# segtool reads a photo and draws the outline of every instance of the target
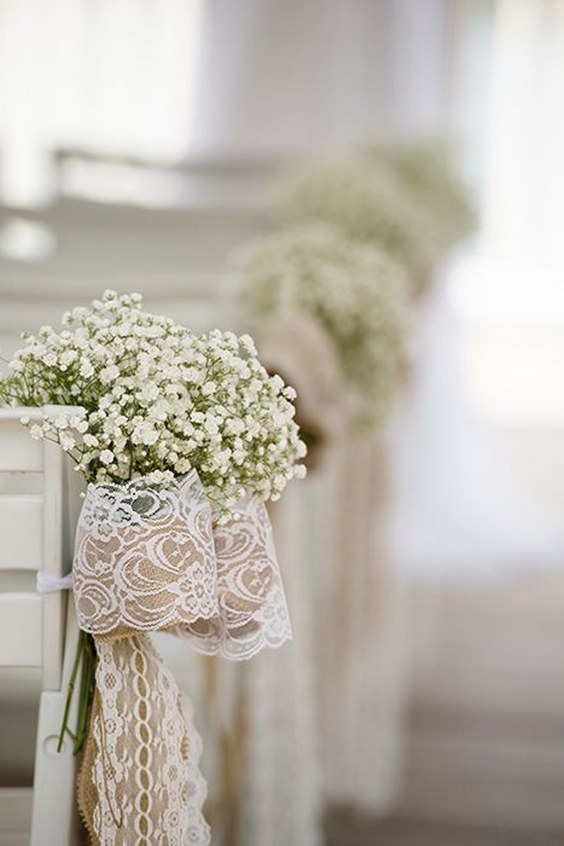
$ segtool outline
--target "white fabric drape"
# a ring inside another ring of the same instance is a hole
[[[295,154],[343,145],[375,130],[401,130],[432,133],[443,129],[448,97],[450,21],[454,5],[445,0],[288,0],[282,3],[277,0],[209,0],[203,28],[203,61],[193,140],[193,151],[210,155],[254,155]]]
[[[284,573],[284,582],[292,612],[294,640],[269,661],[258,657],[248,667],[247,689],[249,700],[249,720],[247,790],[243,793],[244,822],[241,843],[251,846],[320,846],[322,839],[321,779],[319,765],[319,726],[316,698],[317,676],[313,638],[314,628],[315,586],[311,569],[312,549],[309,541],[310,516],[308,486],[307,482],[289,488],[286,496],[272,511],[274,533]]]
[[[333,445],[315,485],[314,516],[314,535],[317,595],[317,648],[319,671],[319,718],[322,734],[323,780],[326,800],[331,804],[359,811],[372,817],[389,813],[398,800],[402,773],[404,738],[404,707],[406,696],[406,662],[405,597],[399,573],[392,556],[389,542],[390,510],[389,466],[390,450],[387,436],[374,437],[351,426],[345,436]]]

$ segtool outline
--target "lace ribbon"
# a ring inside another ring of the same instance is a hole
[[[45,593],[56,592],[64,590],[72,590],[72,574],[70,573],[62,577],[58,577],[40,570],[37,574],[36,585],[37,592]]]
[[[190,718],[186,719],[181,692],[151,643],[148,632],[166,629],[189,639],[197,650],[238,660],[251,657],[265,646],[278,647],[292,635],[269,519],[263,503],[252,499],[242,503],[230,523],[213,527],[210,505],[194,470],[168,489],[155,488],[142,479],[122,484],[89,485],[78,525],[73,570],[73,586],[79,626],[94,635],[98,657],[95,694],[85,758],[79,779],[79,805],[94,845],[115,846],[162,844],[166,846],[207,846],[211,836],[201,811],[206,789],[198,767],[200,740]]]

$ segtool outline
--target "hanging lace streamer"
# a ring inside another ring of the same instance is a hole
[[[291,638],[291,628],[269,520],[263,503],[252,499],[241,503],[231,522],[214,527],[209,503],[195,470],[172,486],[159,489],[142,479],[122,484],[89,485],[77,529],[73,576],[74,595],[80,627],[94,636],[98,658],[95,693],[87,745],[79,779],[79,805],[93,843],[108,846],[149,846],[153,844],[204,846],[210,842],[210,831],[201,812],[207,788],[198,767],[201,742],[174,678],[164,666],[149,637],[149,632],[166,629],[189,639],[197,650],[238,660],[251,657],[265,646],[276,647]]]

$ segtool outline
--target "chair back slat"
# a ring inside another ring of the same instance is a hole
[[[45,490],[43,516],[43,571],[56,576],[62,576],[66,563],[63,557],[63,452],[56,444],[45,442],[44,449]],[[65,615],[67,594],[60,591],[43,595],[43,690],[57,690],[61,682]]]
[[[26,593],[14,593],[14,574],[41,570],[54,576],[62,576],[70,567],[70,557],[62,542],[68,530],[64,491],[68,462],[59,446],[47,441],[34,441],[21,421],[22,416],[41,419],[42,409],[20,408],[0,411],[0,474],[4,476],[0,493],[0,666],[37,666],[42,668],[43,690],[58,690],[61,682],[65,616],[67,593],[62,591],[42,595],[31,589]]]
[[[0,593],[0,666],[11,667],[41,667],[43,663],[42,629],[43,625],[42,600],[38,594],[24,593]]]
[[[41,691],[37,729],[31,835],[31,846],[55,843],[67,846],[78,842],[78,828],[73,811],[73,786],[76,781],[76,766],[68,742],[60,755],[55,752],[69,679],[68,670],[63,682],[63,662],[66,669],[76,648],[77,630],[73,604],[67,591],[40,593],[36,590],[36,572],[42,572],[57,577],[70,570],[74,531],[80,502],[79,489],[81,477],[71,470],[71,463],[56,444],[46,441],[34,441],[21,421],[23,415],[38,420],[51,413],[50,409],[0,409],[0,665],[2,676],[0,695],[15,690],[18,696],[18,679],[41,676]],[[78,705],[76,696],[71,709],[71,725],[75,723]]]
[[[20,423],[20,418],[26,414],[27,409],[19,409],[17,415],[12,411],[0,410],[0,423],[1,427],[0,444],[0,471],[21,472],[43,471],[43,443],[32,439],[28,430]]]
[[[14,495],[6,494],[0,496],[0,570],[41,570],[43,561],[43,495]]]

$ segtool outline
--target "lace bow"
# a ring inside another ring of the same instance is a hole
[[[166,490],[148,484],[146,480],[89,486],[78,525],[73,568],[73,587],[79,626],[94,636],[98,658],[95,693],[88,741],[79,782],[79,804],[94,844],[125,846],[130,843],[205,846],[211,837],[201,812],[206,787],[198,768],[200,740],[184,705],[180,690],[151,643],[148,632],[166,629],[189,639],[197,650],[238,660],[251,657],[264,646],[278,647],[291,637],[291,628],[268,515],[262,502],[248,499],[238,506],[232,520],[223,525],[213,526],[210,506],[195,470]]]

